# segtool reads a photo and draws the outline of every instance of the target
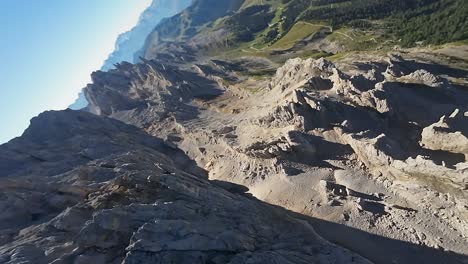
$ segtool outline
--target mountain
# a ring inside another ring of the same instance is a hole
[[[205,263],[211,259],[215,263],[243,263],[254,260],[258,263],[274,261],[279,263],[287,259],[295,259],[312,263],[333,263],[326,254],[331,254],[342,261],[349,263],[368,263],[365,259],[351,252],[322,240],[300,216],[284,209],[263,203],[248,195],[245,187],[221,181],[208,181],[203,171],[180,150],[131,126],[115,120],[99,117],[86,112],[66,110],[59,112],[47,112],[32,120],[31,125],[22,137],[7,143],[0,151],[2,176],[0,178],[2,191],[0,204],[3,210],[1,217],[0,256],[1,263],[150,263]],[[274,242],[278,248],[269,247]],[[313,254],[314,250],[325,254]],[[284,234],[285,228],[292,231]],[[15,242],[6,245],[12,238]]]
[[[152,30],[156,27],[158,23],[165,18],[168,18],[180,12],[190,5],[192,0],[175,0],[170,1],[166,0],[154,0],[151,4],[141,15],[137,25],[129,31],[119,35],[116,42],[115,49],[109,56],[100,70],[106,71],[115,67],[113,65],[124,61],[133,62],[134,54],[141,49],[143,43]]]
[[[257,0],[249,1],[229,1],[228,10],[220,9],[212,13],[213,19],[209,22],[198,23],[192,17],[190,9],[158,25],[148,37],[142,55],[150,59],[160,55],[165,48],[171,48],[166,54],[180,54],[182,49],[187,54],[206,51],[211,55],[225,53],[234,56],[266,56],[273,60],[280,60],[284,63],[290,57],[326,57],[360,51],[391,51],[395,46],[408,47],[435,45],[468,40],[468,23],[465,15],[468,10],[468,6],[464,0],[404,0],[400,1],[386,0],[353,0],[349,1],[339,0],[318,0],[314,1],[298,0],[271,0],[267,1]],[[210,1],[199,1],[199,7]],[[204,8],[196,11],[203,14]],[[172,48],[165,43],[172,43]]]
[[[190,39],[199,33],[199,31],[206,27],[206,25],[231,14],[238,10],[242,5],[244,1],[240,0],[194,0],[193,4],[188,8],[179,14],[160,23],[149,35],[143,48],[143,56],[148,57],[155,53],[159,53],[158,44],[163,44],[167,41],[174,41],[183,42]]]
[[[92,81],[84,90],[89,106],[83,111],[72,110],[47,112],[34,119],[23,135],[0,147],[0,220],[0,263],[317,263],[465,263],[468,252],[468,49],[460,11],[467,7],[465,2],[454,0],[367,1],[295,0],[195,0],[190,7],[158,24],[149,34],[137,55],[138,63],[123,62],[115,64],[115,68],[91,73]],[[443,18],[458,26],[449,29],[428,23],[426,31],[414,30],[430,20],[442,22]],[[448,37],[441,42],[428,34],[434,31]]]
[[[114,68],[114,64],[125,61],[130,62],[134,62],[134,54],[141,49],[145,40],[149,34],[159,22],[165,18],[171,17],[189,6],[192,0],[153,0],[150,6],[142,13],[136,26],[135,26],[127,32],[121,34],[117,38],[114,51],[109,56],[104,63],[101,69],[105,71]],[[86,107],[88,104],[84,95],[81,91],[77,99],[69,108],[77,110]]]

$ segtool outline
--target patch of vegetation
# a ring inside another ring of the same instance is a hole
[[[260,70],[250,69],[252,70],[242,71],[236,71],[236,73],[243,76],[250,77],[254,79],[259,80],[265,79],[273,76],[276,72],[276,70],[274,69],[266,69]]]
[[[312,1],[312,6],[305,11],[300,19],[308,21],[313,21],[317,20],[326,21],[335,28],[341,28],[345,26],[363,30],[374,30],[373,25],[369,20],[384,20],[390,29],[387,32],[389,37],[393,36],[401,39],[401,45],[407,47],[421,44],[425,45],[430,44],[441,44],[468,39],[468,23],[467,19],[468,9],[468,2],[465,0],[351,0],[347,1],[327,0],[320,0],[318,1]]]
[[[344,58],[347,57],[347,56],[349,52],[343,52],[339,53],[332,55],[326,58],[329,60],[333,62],[339,61]]]
[[[317,32],[321,30],[324,27],[321,25],[316,25],[304,22],[297,22],[291,29],[287,34],[276,42],[270,47],[273,49],[286,49],[290,48],[299,40],[300,40],[304,39]]]
[[[345,47],[345,51],[385,51],[391,49],[395,44],[407,47],[418,45],[438,45],[451,42],[465,44],[468,37],[467,21],[468,5],[467,0],[246,0],[238,11],[226,17],[221,21],[217,21],[216,25],[227,27],[231,33],[228,49],[220,50],[225,56],[256,56],[272,59],[272,50],[283,50],[291,48],[297,43],[323,29],[329,27],[332,33],[325,38],[331,42],[337,42]],[[297,56],[310,57],[331,55],[326,53],[318,54],[314,51],[305,50],[298,52]]]
[[[376,47],[379,42],[374,34],[370,33],[361,30],[345,27],[343,27],[338,30],[336,30],[325,39],[327,39],[332,42],[337,42],[345,46],[347,50],[368,50]]]
[[[252,94],[256,94],[262,91],[263,89],[260,87],[256,87],[254,88],[250,88],[244,89],[250,92]]]
[[[333,55],[333,54],[321,51],[315,50],[308,50],[301,53],[299,57],[304,59],[311,58],[316,59],[323,58],[321,57],[327,58]]]
[[[401,13],[392,17],[392,30],[401,40],[402,46],[407,47],[417,44],[422,44],[424,45],[433,44],[437,45],[445,43],[459,41],[468,39],[468,2],[464,0],[445,0],[438,1],[426,7]]]
[[[225,87],[228,87],[235,84],[235,82],[231,80],[223,78],[222,77],[221,82]]]
[[[409,10],[414,10],[435,2],[439,0],[361,0],[339,1],[329,1],[324,0],[320,1],[316,1],[315,5],[324,5],[319,8],[310,8],[304,13],[302,18],[308,20],[326,20],[333,26],[338,26],[346,24],[353,20],[366,19],[381,19],[395,14],[399,12],[403,12]],[[314,1],[311,3],[314,5]]]
[[[227,19],[226,24],[231,31],[233,32],[234,36],[234,41],[246,42],[254,40],[254,34],[265,29],[269,24],[269,22],[274,18],[274,13],[270,12],[270,6],[266,5],[254,5],[244,9]]]

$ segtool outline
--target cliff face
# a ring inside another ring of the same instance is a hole
[[[0,209],[0,263],[341,263],[465,263],[468,252],[468,179],[467,148],[468,98],[466,61],[458,57],[468,54],[465,46],[446,47],[438,50],[418,49],[384,52],[349,53],[328,58],[287,58],[310,53],[310,48],[323,43],[327,29],[321,29],[285,49],[249,46],[234,50],[229,46],[219,52],[209,52],[211,47],[220,49],[218,35],[227,36],[233,32],[232,24],[253,16],[257,19],[275,11],[258,5],[291,5],[308,1],[222,1],[198,0],[182,13],[164,21],[156,27],[146,42],[146,58],[135,64],[124,62],[116,64],[115,69],[93,72],[92,82],[84,90],[91,113],[79,111],[47,112],[33,120],[23,136],[0,147]],[[449,64],[441,54],[451,54]],[[211,4],[214,13],[207,13]]]
[[[117,38],[114,51],[112,52],[104,63],[101,69],[103,71],[107,71],[114,68],[114,65],[125,61],[133,63],[134,61],[135,55],[143,46],[146,38],[152,31],[164,18],[168,18],[180,12],[190,5],[191,0],[154,0],[151,4],[141,15],[137,25],[127,32],[121,34]],[[89,105],[83,93],[81,91],[75,103],[70,106],[71,109],[81,109]]]

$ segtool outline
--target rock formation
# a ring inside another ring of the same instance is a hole
[[[0,256],[1,263],[169,263],[295,263],[369,263],[359,256],[325,241],[315,233],[306,219],[280,208],[265,204],[245,193],[247,189],[230,183],[207,180],[205,175],[179,150],[171,148],[161,140],[149,136],[135,128],[114,120],[99,117],[83,112],[64,111],[44,113],[32,121],[32,125],[23,136],[3,146],[1,153],[2,216]]]
[[[447,151],[447,152],[464,154],[468,158],[468,112],[460,113],[460,109],[456,109],[448,118],[444,116],[436,123],[423,129],[421,142],[421,146],[432,150],[436,150]]]
[[[117,38],[114,51],[110,54],[100,69],[106,71],[116,67],[113,65],[123,62],[135,63],[138,59],[136,53],[141,50],[147,37],[150,33],[164,18],[168,18],[180,12],[190,5],[191,0],[153,0],[151,4],[140,16],[138,23],[133,28],[126,32],[119,35]],[[80,92],[79,96],[73,104],[69,108],[76,110],[82,109],[86,107],[88,103],[83,92]]]
[[[121,65],[117,70],[95,76],[95,82],[85,90],[91,102],[91,109],[110,109],[94,113],[109,116],[140,127],[153,135],[163,137],[183,150],[202,167],[208,170],[210,179],[228,181],[248,186],[253,194],[260,199],[308,215],[335,222],[346,220],[345,224],[373,233],[434,248],[448,248],[463,255],[466,243],[458,239],[467,237],[466,200],[467,173],[464,152],[465,142],[458,140],[438,140],[437,135],[463,138],[463,114],[466,109],[466,91],[445,85],[432,87],[417,80],[390,74],[389,68],[412,62],[405,59],[387,64],[387,58],[370,63],[384,66],[364,71],[354,68],[353,64],[337,66],[323,59],[291,60],[277,70],[275,76],[256,84],[265,87],[259,92],[247,94],[238,88],[251,82],[224,65],[221,69],[219,62],[205,62],[196,67],[180,65],[162,66],[148,59],[135,66]],[[324,198],[320,179],[343,187],[346,195],[336,195]],[[408,225],[407,212],[411,212],[411,226],[425,235],[415,238]],[[150,69],[149,79],[141,79],[141,69]],[[366,226],[369,216],[377,217],[378,223]],[[444,112],[451,116],[431,126]],[[123,93],[126,100],[106,100]],[[374,255],[363,255],[369,259],[386,262]],[[404,227],[397,232],[387,225],[394,225]],[[343,244],[344,238],[328,237]],[[420,89],[440,95],[435,98]],[[353,244],[358,253],[366,250]],[[231,85],[224,85],[226,79],[233,80]],[[405,255],[405,250],[400,248],[398,254]],[[439,226],[438,221],[444,222],[445,227]],[[435,127],[445,127],[434,132]],[[437,147],[429,142],[439,143]],[[181,75],[188,79],[184,82]]]

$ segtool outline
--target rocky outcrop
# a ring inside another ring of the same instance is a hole
[[[140,16],[138,23],[130,30],[119,35],[116,41],[114,50],[108,57],[101,68],[102,71],[107,71],[115,68],[115,64],[126,62],[135,63],[139,58],[134,54],[142,49],[146,38],[149,34],[161,20],[175,15],[187,7],[188,7],[191,2],[190,0],[153,0],[151,4]],[[81,90],[76,101],[68,108],[75,110],[84,109],[88,104],[84,92]]]
[[[420,143],[422,147],[434,150],[439,150],[463,154],[468,158],[468,112],[462,114],[458,108],[448,117],[444,116],[436,123],[423,129],[421,141]]]
[[[406,80],[410,82],[423,84],[432,87],[442,87],[445,85],[447,85],[447,81],[423,69],[419,69],[421,70],[417,70],[406,76],[401,77],[401,79]]]
[[[248,77],[260,65],[272,65],[252,58],[200,61],[192,68],[176,63],[164,63],[159,60],[145,60],[137,65],[121,65],[115,71],[95,74],[96,81],[86,89],[95,113],[118,119],[145,129],[152,135],[166,138],[166,144],[175,149],[180,148],[201,167],[206,169],[211,179],[228,181],[248,186],[256,197],[301,213],[338,223],[343,223],[370,233],[431,248],[446,248],[463,254],[466,243],[454,238],[467,236],[467,210],[463,206],[466,200],[466,166],[460,147],[437,139],[438,135],[430,129],[451,137],[464,135],[460,126],[466,103],[466,91],[449,85],[441,79],[444,85],[434,85],[420,81],[416,63],[397,56],[374,61],[338,63],[334,64],[324,59],[295,59],[287,61],[272,77]],[[328,238],[361,252],[370,259],[385,263],[390,261],[380,258],[366,247],[357,245],[326,230],[322,233]],[[404,258],[411,250],[404,246],[397,249],[400,262],[412,260],[424,262],[436,254],[422,254],[417,257]],[[456,118],[444,118],[444,123],[434,124],[441,117],[457,108],[462,109]],[[408,225],[414,226],[425,238],[416,237]],[[430,147],[431,140],[442,145]],[[367,245],[381,243],[375,238]],[[452,258],[447,254],[441,254],[441,259]],[[249,93],[247,87],[255,87],[255,92]],[[157,242],[147,247],[162,247]],[[433,214],[448,216],[440,219]],[[445,200],[449,192],[452,200]],[[435,129],[436,125],[445,129]]]
[[[145,134],[138,129],[115,120],[95,116],[86,112],[64,111],[44,113],[35,119],[25,134],[0,148],[2,174],[0,180],[3,198],[0,203],[2,210],[0,250],[0,262],[9,263],[188,263],[369,263],[365,259],[320,238],[313,230],[307,219],[286,210],[266,204],[245,193],[246,189],[226,183],[208,181],[200,170],[180,151],[166,145],[163,141]]]
[[[333,69],[337,68],[330,62],[322,58],[318,60],[311,59],[303,60],[298,58],[289,60],[281,67],[277,71],[275,75],[268,86],[271,89],[280,89],[283,91],[294,87],[298,88],[304,86],[310,87],[310,89],[323,90],[331,89],[329,80],[327,83],[328,77],[333,74]]]
[[[417,158],[410,158],[403,162],[399,161],[395,161],[392,165],[392,169],[400,170],[400,171],[405,173],[411,177],[420,178],[420,180],[424,180],[423,177],[427,177],[428,182],[431,182],[432,177],[434,183],[443,183],[460,187],[460,190],[464,190],[468,185],[468,176],[467,163],[460,163],[455,166],[455,168],[448,168],[444,166],[438,165],[433,161],[427,158],[420,156],[415,157]]]
[[[90,104],[89,108],[91,112],[101,115],[110,116],[123,120],[133,119],[133,123],[136,123],[135,119],[139,119],[138,126],[147,126],[149,121],[167,118],[170,113],[181,119],[191,118],[197,112],[193,108],[184,103],[191,99],[211,97],[221,94],[216,82],[199,75],[192,71],[153,61],[146,60],[138,64],[123,63],[116,65],[117,69],[106,72],[99,71],[92,74],[93,84],[88,85],[84,92]],[[136,115],[134,111],[145,112],[145,114]],[[120,112],[120,116],[114,115]]]
[[[358,155],[359,159],[363,161],[368,168],[386,168],[391,165],[395,158],[400,158],[403,156],[403,152],[401,148],[398,144],[387,137],[383,133],[375,137],[369,135],[369,131],[364,132],[356,134],[342,134],[343,140],[353,148],[354,152]],[[338,134],[341,134],[342,132],[338,130]]]

